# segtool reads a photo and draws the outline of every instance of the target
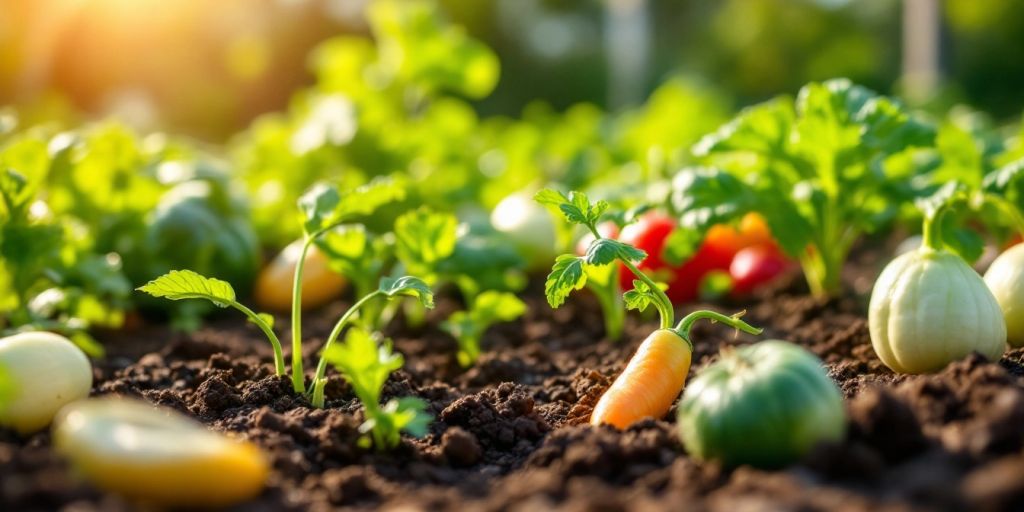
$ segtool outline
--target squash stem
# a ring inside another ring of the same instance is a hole
[[[760,334],[763,330],[750,325],[740,319],[746,312],[742,311],[731,316],[727,316],[710,310],[699,310],[689,314],[683,318],[673,330],[678,335],[687,342],[692,350],[693,346],[690,336],[690,331],[693,325],[697,320],[704,319],[709,319],[715,322],[720,322],[748,333],[756,335]]]

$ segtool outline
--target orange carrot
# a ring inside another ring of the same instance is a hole
[[[640,346],[623,371],[601,398],[593,411],[590,421],[592,425],[608,424],[620,429],[624,429],[634,423],[645,418],[660,419],[666,415],[684,386],[691,362],[692,344],[689,340],[689,329],[696,320],[706,318],[719,321],[756,335],[761,331],[738,319],[742,313],[730,317],[702,309],[685,317],[675,329],[660,329],[652,333]]]

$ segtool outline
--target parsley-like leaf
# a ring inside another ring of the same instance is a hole
[[[559,256],[545,282],[545,294],[551,307],[556,308],[563,304],[568,295],[574,290],[580,290],[586,283],[586,275],[584,271],[584,259],[569,254]]]

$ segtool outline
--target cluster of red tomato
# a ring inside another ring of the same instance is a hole
[[[748,294],[760,286],[770,282],[794,264],[778,248],[763,218],[755,213],[746,214],[737,226],[719,225],[712,228],[699,248],[689,259],[680,264],[672,264],[665,259],[663,253],[668,237],[677,228],[677,221],[661,212],[649,212],[638,220],[619,231],[616,225],[609,222],[598,227],[603,236],[618,239],[645,251],[649,256],[637,266],[656,281],[668,284],[666,294],[676,304],[698,299],[703,281],[715,273],[729,276],[731,280],[730,293],[735,297]],[[620,273],[622,289],[632,288],[633,275],[623,267]]]

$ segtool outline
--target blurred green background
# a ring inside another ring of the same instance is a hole
[[[860,0],[601,0],[440,0],[448,17],[497,51],[503,70],[496,92],[475,103],[481,114],[518,115],[528,103],[539,98],[560,109],[582,101],[615,110],[640,103],[668,75],[681,74],[718,89],[738,107],[782,93],[793,93],[805,82],[842,75],[885,93],[906,94],[912,102],[941,109],[960,102],[989,112],[998,120],[1016,119],[1024,106],[1024,35],[1024,2],[1009,0]],[[242,129],[259,114],[284,109],[293,90],[314,81],[308,69],[308,53],[317,43],[337,34],[368,34],[363,14],[367,0],[0,0],[0,104],[15,105],[26,122],[115,115],[142,129],[166,129],[217,142]],[[907,94],[906,72],[915,66],[908,54],[910,32],[924,33],[924,86]],[[933,7],[937,14],[933,21],[925,13]]]

